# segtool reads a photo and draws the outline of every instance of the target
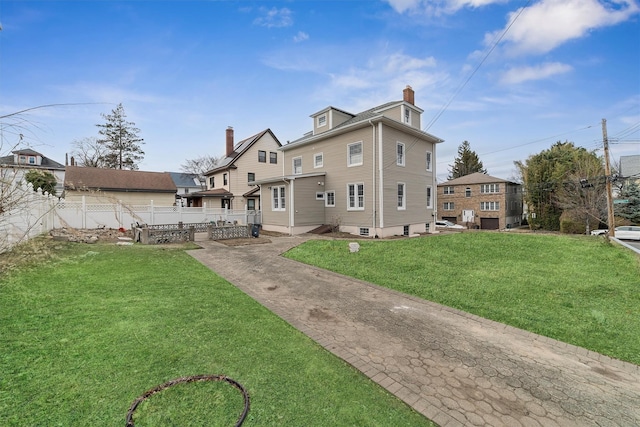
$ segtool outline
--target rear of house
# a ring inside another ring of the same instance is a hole
[[[331,225],[343,231],[362,236],[381,237],[396,235],[408,235],[425,231],[425,226],[435,220],[435,166],[436,147],[442,140],[419,129],[422,110],[414,105],[414,92],[409,86],[403,91],[403,101],[390,102],[354,115],[331,106],[311,115],[314,129],[301,138],[279,148],[284,169],[284,174],[256,180],[263,201],[263,228],[294,234],[305,232],[322,225]]]

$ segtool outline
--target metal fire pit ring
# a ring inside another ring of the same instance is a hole
[[[193,376],[183,377],[168,381],[147,391],[135,400],[129,409],[126,418],[126,427],[134,427],[133,415],[139,404],[151,396],[177,384],[194,382],[211,381],[223,381],[232,385],[242,393],[244,401],[244,408],[235,425],[235,427],[240,427],[243,423],[249,410],[250,401],[248,393],[241,384],[234,380],[223,375],[197,375]]]

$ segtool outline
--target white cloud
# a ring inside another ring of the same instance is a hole
[[[572,71],[572,67],[566,64],[555,62],[551,63],[546,63],[535,66],[516,67],[511,69],[504,73],[500,81],[505,84],[516,84],[532,80],[539,80],[547,78],[554,75],[566,73]]]
[[[406,12],[417,13],[422,13],[435,16],[443,14],[452,14],[466,7],[471,8],[478,8],[497,3],[505,3],[510,0],[386,0],[395,11],[401,14]]]
[[[592,30],[617,24],[626,20],[639,12],[640,8],[634,0],[611,0],[606,2],[597,0],[543,0],[525,9],[507,33],[503,41],[509,43],[509,49],[511,54],[520,54],[529,53],[540,54],[545,53],[570,40],[584,37]],[[485,35],[485,42],[490,45],[498,34],[504,33],[504,29]],[[520,10],[508,14],[509,23],[519,14]]]
[[[294,42],[298,43],[299,42],[305,41],[309,39],[309,35],[306,33],[302,31],[299,31],[294,37]]]
[[[270,28],[279,28],[291,26],[293,23],[293,14],[290,9],[284,8],[279,9],[275,8],[268,9],[264,8],[260,8],[259,12],[263,15],[254,20],[254,24],[265,27]]]

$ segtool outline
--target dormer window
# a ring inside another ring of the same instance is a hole
[[[323,114],[317,117],[317,127],[321,127],[325,126],[327,121],[327,117],[326,114]]]
[[[404,123],[410,125],[411,123],[411,110],[405,106],[404,109]]]

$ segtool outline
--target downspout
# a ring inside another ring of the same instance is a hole
[[[383,143],[382,120],[378,124],[379,128],[378,135],[378,146],[379,144],[378,155],[379,158],[378,163],[379,172],[378,176],[379,182],[379,204],[380,208],[379,213],[379,226],[381,230],[384,228],[384,204],[383,189],[384,185],[383,170]]]
[[[372,172],[373,194],[373,213],[372,224],[374,232],[375,233],[374,238],[379,238],[377,232],[375,232],[376,228],[377,213],[376,196],[376,137],[375,126],[369,118],[368,122],[372,127]]]
[[[437,210],[438,206],[437,199],[437,178],[436,161],[437,157],[436,154],[437,144],[433,142],[432,147],[433,145],[432,153],[433,151],[432,162],[433,163],[432,170],[432,179],[433,185],[432,183],[433,210],[431,222],[429,225],[429,232],[432,233],[435,229],[435,222],[437,219]]]

